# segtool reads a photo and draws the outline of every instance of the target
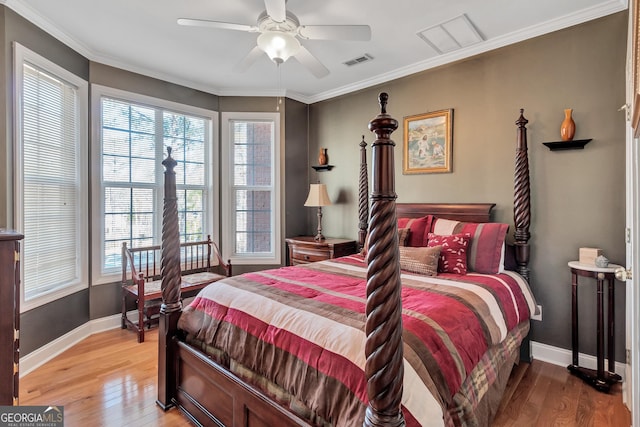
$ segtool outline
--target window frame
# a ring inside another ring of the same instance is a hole
[[[88,135],[89,95],[89,83],[85,80],[20,44],[14,41],[13,46],[14,62],[13,66],[14,80],[14,153],[8,157],[14,159],[13,169],[14,183],[13,187],[14,191],[13,198],[14,202],[13,215],[15,229],[22,233],[24,229],[24,176],[23,157],[24,153],[23,136],[23,122],[24,64],[28,63],[76,88],[77,94],[76,106],[77,122],[76,136],[78,145],[76,156],[78,177],[77,188],[78,199],[77,214],[78,222],[76,246],[77,260],[77,279],[70,283],[52,288],[26,300],[25,293],[24,268],[21,269],[21,278],[20,297],[21,301],[20,312],[25,312],[85,289],[89,286],[89,269],[88,254],[89,250],[88,200],[88,185],[89,143]]]
[[[223,112],[221,116],[222,164],[222,177],[221,181],[222,191],[221,203],[222,209],[222,250],[223,258],[231,260],[232,264],[245,265],[266,265],[281,264],[282,257],[281,210],[281,191],[280,148],[281,142],[280,138],[281,132],[280,113],[238,112]],[[235,121],[268,121],[274,124],[274,137],[271,154],[272,158],[272,184],[271,182],[273,214],[271,219],[272,231],[271,243],[272,251],[263,255],[259,255],[255,253],[245,254],[235,253],[235,208],[233,202],[234,185],[231,166],[233,162],[233,151],[231,147],[231,124]]]
[[[210,144],[205,149],[205,163],[208,167],[206,174],[204,210],[204,237],[209,234],[213,242],[219,242],[218,226],[219,222],[219,210],[215,208],[215,204],[219,198],[218,171],[217,161],[218,155],[218,113],[214,111],[110,87],[97,84],[91,84],[91,111],[93,119],[91,127],[92,141],[92,153],[91,158],[92,172],[91,179],[92,197],[91,204],[93,212],[92,234],[93,238],[92,267],[92,285],[99,285],[122,281],[122,275],[121,268],[116,272],[103,271],[104,245],[103,241],[105,221],[103,192],[104,188],[102,164],[102,98],[105,97],[174,113],[201,117],[209,120],[210,125],[208,131],[210,138]],[[154,234],[157,240],[152,244],[160,244],[162,224],[161,214],[163,209],[164,189],[164,167],[160,164],[156,174],[158,181],[154,186],[157,192],[154,210],[160,215],[155,223]],[[166,158],[166,150],[162,155],[162,159]]]

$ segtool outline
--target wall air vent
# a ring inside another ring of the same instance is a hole
[[[351,66],[372,60],[373,60],[373,58],[370,54],[366,53],[365,54],[359,57],[344,62],[345,65],[350,66]]]

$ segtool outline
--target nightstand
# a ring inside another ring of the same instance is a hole
[[[299,237],[287,238],[285,239],[288,245],[289,261],[289,265],[293,265],[302,264],[336,258],[356,253],[356,240],[333,238],[326,238],[322,240],[315,240],[313,236],[297,236]]]
[[[572,279],[572,364],[567,367],[570,372],[581,378],[599,391],[608,392],[612,384],[621,381],[621,377],[615,373],[615,362],[614,323],[615,315],[614,311],[615,289],[615,270],[622,266],[611,264],[603,268],[581,263],[576,261],[572,261],[568,263],[571,271]],[[596,296],[597,304],[597,316],[596,321],[597,331],[597,370],[590,369],[579,366],[578,317],[578,276],[595,279],[597,284]],[[604,344],[605,340],[604,323],[604,292],[603,285],[606,280],[608,284],[608,309],[607,348],[608,365],[606,370],[604,364]]]

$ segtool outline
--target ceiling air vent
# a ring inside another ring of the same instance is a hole
[[[348,66],[352,66],[358,64],[372,60],[373,58],[370,54],[366,53],[365,54],[359,57],[344,62],[344,64]]]
[[[472,45],[483,41],[483,38],[466,15],[463,14],[449,20],[425,29],[418,32],[417,35],[427,43],[440,54],[446,53]]]

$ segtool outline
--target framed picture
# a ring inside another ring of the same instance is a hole
[[[453,109],[448,109],[405,117],[404,121],[403,174],[437,173],[452,172],[452,139]]]

